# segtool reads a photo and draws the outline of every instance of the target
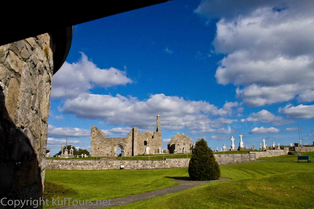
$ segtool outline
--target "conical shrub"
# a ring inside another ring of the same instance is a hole
[[[207,142],[203,139],[196,141],[195,147],[192,152],[192,156],[189,163],[189,167],[188,170],[190,178],[194,180],[204,181],[209,180],[215,180],[219,179],[220,175],[220,169],[211,149],[207,146]]]

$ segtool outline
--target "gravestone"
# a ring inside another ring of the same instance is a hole
[[[241,150],[245,149],[245,148],[242,138],[243,136],[240,132],[239,136],[240,140],[238,150],[240,150],[243,149]]]
[[[223,144],[222,151],[226,151],[226,147],[225,144]]]
[[[231,148],[230,146],[231,150],[231,151],[235,151],[236,150],[234,142],[235,140],[233,136],[231,138]]]
[[[267,150],[266,143],[266,141],[264,137],[263,139],[263,150]]]

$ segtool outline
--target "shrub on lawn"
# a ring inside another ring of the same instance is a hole
[[[190,161],[188,170],[190,178],[194,180],[198,180],[202,181],[209,180],[215,180],[219,179],[220,175],[220,169],[211,149],[207,146],[207,142],[203,139],[197,141],[195,147],[192,152],[192,156]]]

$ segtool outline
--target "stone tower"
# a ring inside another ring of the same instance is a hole
[[[160,120],[160,116],[158,113],[157,118],[157,125],[156,132],[157,132],[161,133],[161,129]]]

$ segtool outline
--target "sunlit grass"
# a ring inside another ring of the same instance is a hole
[[[313,198],[314,194],[314,163],[299,163],[292,161],[283,161],[279,159],[281,161],[263,161],[224,166],[221,166],[222,177],[227,177],[233,179],[225,182],[217,182],[208,184],[188,190],[126,205],[117,207],[118,208],[314,208],[314,202]],[[279,157],[273,157],[268,160],[275,160]],[[293,156],[295,160],[298,157]]]
[[[314,164],[305,162],[297,163],[297,156],[283,156],[268,158],[263,158],[261,161],[223,166],[220,167],[222,176],[232,179],[230,181],[210,183],[196,188],[143,201],[121,206],[118,208],[314,208],[314,203],[313,199],[314,193]],[[70,197],[74,199],[89,200],[102,200],[147,192],[173,186],[178,184],[168,177],[188,177],[187,168],[179,168],[177,169],[139,170],[112,170],[90,171],[73,171],[51,170],[46,170],[46,181],[51,183],[46,184],[45,198],[61,199],[65,197]],[[312,155],[310,152],[305,154]]]

